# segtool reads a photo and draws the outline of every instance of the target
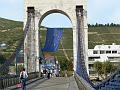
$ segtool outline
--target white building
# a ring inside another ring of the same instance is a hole
[[[116,45],[114,42],[112,45],[97,45],[93,48],[95,49],[89,49],[88,51],[88,55],[89,61],[88,59],[89,66],[88,64],[89,68],[89,73],[92,74],[94,72],[93,67],[93,63],[97,61],[103,62],[107,60],[109,60],[111,62],[120,62],[120,45]]]

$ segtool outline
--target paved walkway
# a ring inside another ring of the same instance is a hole
[[[68,78],[62,77],[56,77],[43,81],[40,80],[31,84],[27,85],[27,90],[79,90],[76,83],[74,78],[72,77]]]

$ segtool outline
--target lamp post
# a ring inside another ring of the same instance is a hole
[[[18,69],[17,71],[17,66],[18,56],[16,54],[16,66],[15,64],[16,68],[16,76],[18,73],[17,74]]]
[[[39,59],[39,77],[41,77],[41,66],[43,58],[41,57],[37,58]]]

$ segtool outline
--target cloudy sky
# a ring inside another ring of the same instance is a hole
[[[93,24],[97,23],[101,23],[106,24],[104,23],[109,23],[113,22],[114,23],[119,23],[120,25],[120,0],[88,0],[88,23]],[[23,21],[23,0],[0,0],[0,17],[11,19],[19,21]],[[51,26],[54,24],[55,27],[55,24],[61,24],[58,26],[70,26],[70,21],[63,15],[59,16],[59,17],[58,19],[58,14],[53,14],[55,15],[50,15],[45,18],[43,22],[43,26],[44,25],[48,24],[46,25]],[[57,23],[53,23],[57,20],[61,22],[60,23],[56,22]]]

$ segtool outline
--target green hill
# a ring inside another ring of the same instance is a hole
[[[7,48],[2,48],[4,49],[0,48],[0,53],[2,53],[6,58],[10,58],[9,57],[11,54],[15,49],[18,42],[20,41],[21,37],[23,37],[23,23],[18,21],[8,20],[9,19],[0,18],[0,44],[3,43],[7,44]]]
[[[5,49],[0,49],[0,53],[1,51],[5,56],[7,59],[13,51],[14,51],[17,44],[23,36],[23,23],[21,22],[0,18],[0,43],[4,43],[3,42],[7,44],[9,46]],[[92,48],[94,48],[95,45],[104,44],[111,44],[113,43],[120,44],[120,28],[119,24],[118,26],[106,26],[103,25],[99,26],[90,26],[88,32],[88,39],[89,49]],[[72,29],[68,28],[64,28],[64,31],[63,36],[61,42],[62,42],[59,47],[59,50],[57,52],[53,53],[48,53],[52,55],[53,55],[62,63],[64,63],[60,61],[66,61],[68,58],[71,62],[73,58],[73,40]],[[42,38],[41,43],[42,47],[44,46],[46,34],[46,30],[40,30],[41,40]]]
[[[0,18],[0,30],[5,30],[12,29],[18,27],[16,28],[21,27],[23,26],[23,22],[15,21],[2,18]]]
[[[120,26],[92,26],[94,27],[89,27],[88,34],[88,40],[89,48],[94,48],[95,45],[105,44],[109,44],[108,45],[113,43],[120,44]]]

